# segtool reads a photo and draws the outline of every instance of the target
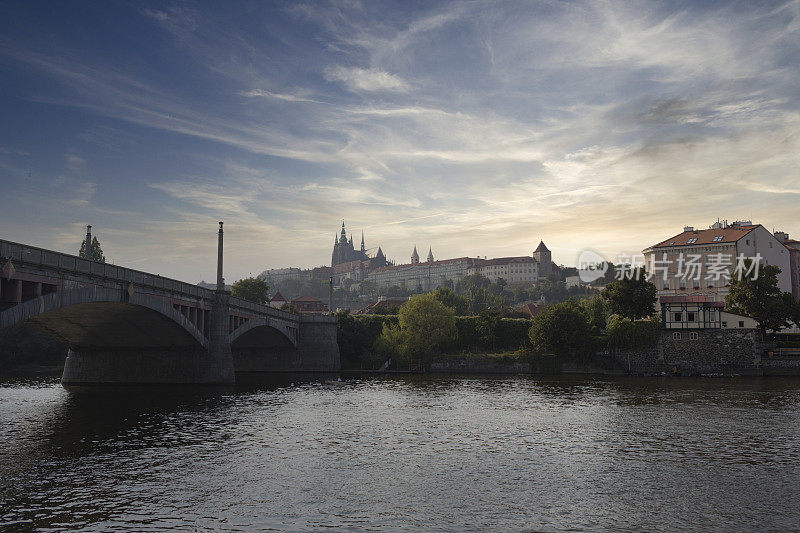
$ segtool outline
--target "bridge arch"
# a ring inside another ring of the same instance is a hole
[[[142,293],[135,293],[131,296],[121,289],[90,287],[56,292],[21,303],[0,313],[0,330],[27,320],[58,338],[71,348],[143,348],[152,347],[193,348],[202,347],[208,350],[209,342],[190,320],[172,307],[168,300]]]
[[[290,333],[286,327],[275,320],[260,319],[250,319],[230,333],[229,340],[232,349],[243,348],[262,348],[266,347],[287,348],[293,348],[297,346],[297,340]]]

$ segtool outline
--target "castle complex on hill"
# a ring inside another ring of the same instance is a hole
[[[411,289],[432,290],[441,286],[455,284],[467,275],[480,274],[495,282],[501,278],[510,284],[521,283],[534,283],[545,278],[553,272],[551,253],[542,241],[530,256],[508,257],[489,259],[462,257],[435,261],[431,247],[426,260],[422,263],[415,245],[408,264],[397,265],[387,260],[380,246],[374,257],[369,257],[365,248],[363,233],[360,250],[355,249],[352,236],[348,239],[343,221],[341,235],[335,238],[331,266],[335,285],[342,285],[346,279],[353,283],[359,283],[366,280],[374,283],[379,287],[389,287],[395,285]]]
[[[509,284],[531,284],[546,278],[558,268],[552,263],[551,252],[542,241],[531,255],[488,259],[477,257],[463,257],[436,260],[430,247],[425,262],[421,261],[415,245],[409,263],[398,265],[387,259],[381,247],[367,249],[362,231],[360,248],[355,248],[352,235],[348,237],[344,221],[340,233],[335,236],[330,267],[319,267],[309,270],[294,268],[272,269],[263,272],[259,275],[273,285],[289,279],[327,281],[332,278],[335,286],[352,285],[367,281],[374,283],[378,288],[396,285],[413,290],[433,290],[442,286],[454,285],[468,275],[479,274],[485,276],[492,282],[502,279]]]

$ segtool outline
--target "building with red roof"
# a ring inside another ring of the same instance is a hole
[[[781,291],[792,292],[792,284],[790,264],[790,251],[777,237],[761,225],[746,221],[739,221],[729,224],[725,221],[718,221],[705,230],[688,226],[680,233],[651,246],[643,251],[646,269],[657,289],[659,297],[672,296],[705,296],[711,301],[723,302],[729,291],[730,278],[737,274],[736,270],[740,258],[760,258],[760,265],[776,265],[782,270],[777,279]]]

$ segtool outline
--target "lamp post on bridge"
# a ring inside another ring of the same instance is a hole
[[[217,291],[224,291],[225,287],[223,275],[223,223],[221,220],[219,223],[218,240],[218,252],[217,275]]]
[[[334,314],[333,303],[333,276],[330,276],[329,281],[329,312],[330,314]]]
[[[86,239],[85,242],[84,259],[91,259],[91,250],[92,240],[91,231],[92,225],[87,225]]]

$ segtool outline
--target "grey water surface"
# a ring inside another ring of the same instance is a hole
[[[343,384],[297,383],[230,389],[125,389],[71,395],[52,379],[0,381],[0,529],[117,531],[208,530],[350,530],[672,531],[793,530],[800,528],[800,379],[754,379],[634,378],[430,377],[356,379]]]

